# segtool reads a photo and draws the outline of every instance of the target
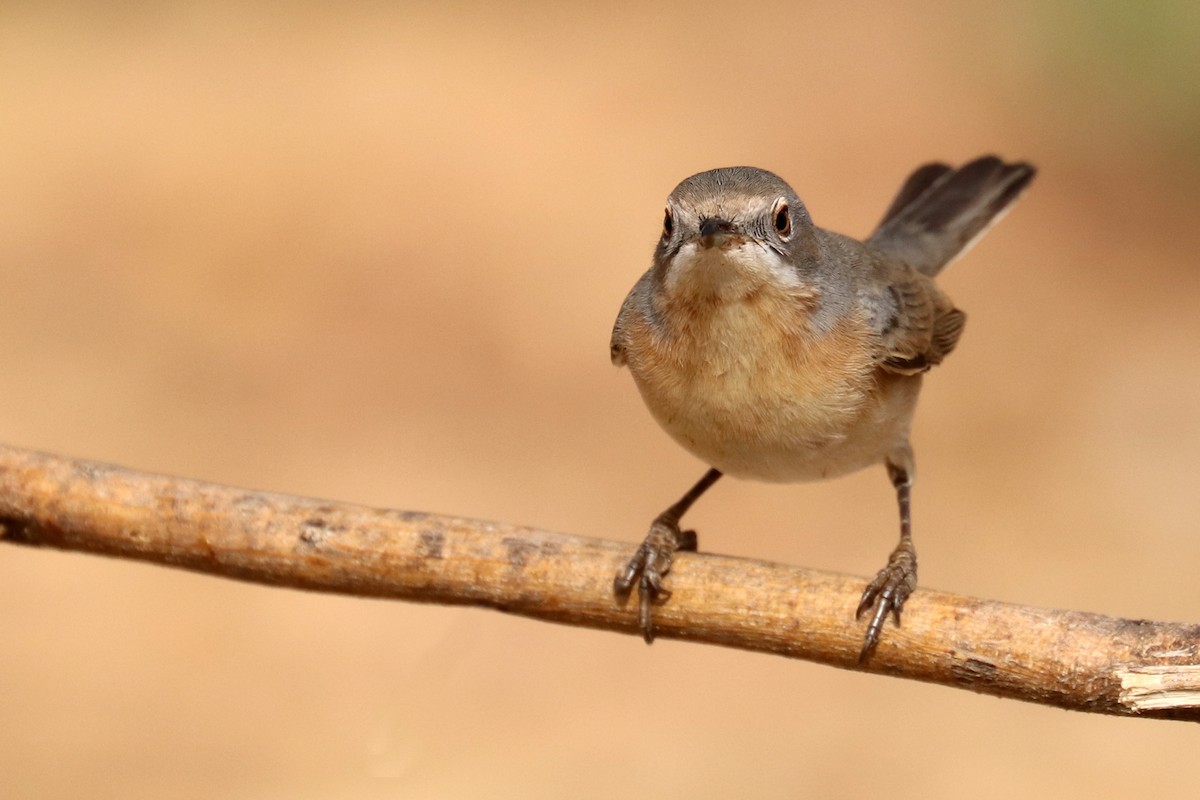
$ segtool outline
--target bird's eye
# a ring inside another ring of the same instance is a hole
[[[662,238],[668,239],[672,236],[673,230],[673,216],[669,205],[665,210],[664,217]]]
[[[785,240],[791,235],[791,222],[788,204],[785,201],[781,200],[777,202],[773,212],[773,224],[776,231],[780,238]]]

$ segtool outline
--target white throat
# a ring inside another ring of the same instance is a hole
[[[784,290],[801,288],[801,283],[793,268],[775,251],[755,241],[742,239],[722,246],[706,247],[695,241],[684,243],[670,261],[664,281],[664,287],[669,296],[734,301],[754,292],[767,285]]]

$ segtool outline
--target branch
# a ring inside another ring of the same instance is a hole
[[[143,560],[253,582],[354,595],[486,607],[546,621],[638,634],[635,601],[625,608],[613,599],[612,579],[635,545],[552,533],[521,526],[403,511],[374,509],[314,499],[259,492],[136,472],[113,466],[0,446],[0,541]],[[1064,708],[1110,714],[1200,721],[1200,627],[1034,608],[918,589],[905,607],[902,629],[889,626],[877,651],[862,669]],[[852,616],[864,583],[860,578],[729,557],[679,553],[671,577],[672,597],[654,615],[657,635],[777,654],[854,670],[863,632]]]

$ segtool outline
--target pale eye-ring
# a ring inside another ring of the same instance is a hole
[[[772,222],[775,230],[781,239],[786,241],[790,237],[792,229],[789,207],[786,200],[780,199],[776,203],[772,211]]]

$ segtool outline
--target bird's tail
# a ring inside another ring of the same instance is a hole
[[[1030,183],[1036,172],[1035,168],[1024,162],[1008,164],[994,156],[984,156],[956,169],[942,163],[931,163],[918,168],[906,181],[867,243],[898,258],[924,274],[934,276],[955,258],[967,250],[989,227],[1001,218],[1011,204]]]

